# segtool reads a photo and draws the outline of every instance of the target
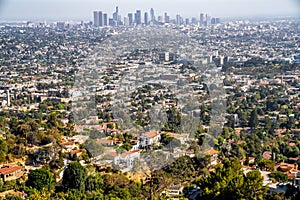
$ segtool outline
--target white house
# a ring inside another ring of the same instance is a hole
[[[140,150],[135,150],[131,151],[125,152],[121,154],[117,154],[114,158],[114,164],[117,165],[123,165],[127,167],[128,168],[132,168],[134,164],[134,161],[140,158]]]
[[[159,144],[160,138],[161,140],[161,136],[158,132],[154,131],[149,131],[151,132],[147,132],[140,136],[140,147],[143,148],[144,148],[151,145],[155,144]]]

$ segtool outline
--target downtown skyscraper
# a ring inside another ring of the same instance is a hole
[[[141,10],[137,10],[133,13],[129,13],[123,17],[123,20],[122,20],[118,6],[116,6],[115,10],[110,18],[108,14],[101,11],[93,11],[93,19],[94,23],[92,24],[96,27],[113,26],[145,26],[162,25],[166,23],[171,25],[172,24],[179,26],[183,26],[192,24],[204,27],[208,26],[220,24],[220,18],[212,17],[207,14],[201,13],[199,18],[194,17],[190,19],[191,18],[185,18],[178,13],[175,18],[171,18],[166,11],[161,15],[155,16],[155,12],[153,8],[150,9],[150,12],[143,12],[143,15]]]

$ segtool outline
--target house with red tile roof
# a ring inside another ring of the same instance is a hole
[[[80,156],[82,154],[82,150],[80,149],[74,149],[76,150],[71,150],[70,152],[70,156],[73,158]]]
[[[17,179],[21,177],[24,173],[23,168],[22,166],[8,165],[4,166],[3,165],[0,169],[0,175],[3,182]]]
[[[210,156],[210,165],[216,165],[218,162],[218,153],[215,149],[211,148],[211,149],[204,151],[204,155],[205,154],[209,156]]]
[[[268,151],[267,151],[263,152],[262,158],[263,157],[265,159],[271,160],[272,158],[272,152]]]
[[[290,164],[282,162],[277,166],[277,170],[279,170],[283,172],[290,172],[292,170],[299,170],[296,168],[298,168],[296,164]]]
[[[63,148],[63,152],[70,152],[73,148],[74,150],[77,146],[78,148],[78,144],[76,144],[74,140],[62,140],[60,144]]]
[[[113,146],[114,144],[114,140],[110,140],[105,138],[100,138],[102,139],[98,139],[97,138],[96,143],[103,146]]]

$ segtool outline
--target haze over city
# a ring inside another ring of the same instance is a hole
[[[149,11],[150,8],[154,8],[157,15],[161,15],[165,12],[169,13],[171,17],[175,17],[176,14],[180,14],[185,17],[198,17],[201,12],[207,13],[219,17],[266,17],[287,16],[291,16],[295,17],[299,16],[300,10],[300,4],[298,0],[266,0],[262,1],[258,0],[187,0],[184,1],[180,0],[142,0],[112,0],[108,1],[92,0],[26,0],[0,0],[0,20],[92,20],[92,12],[95,10],[101,10],[108,13],[110,15],[114,12],[115,6],[119,6],[120,12],[123,16],[129,12],[133,12],[138,9],[145,11]]]
[[[156,200],[160,199],[205,200],[300,200],[300,0],[68,0],[0,0],[0,199],[13,200],[110,199],[129,200]]]

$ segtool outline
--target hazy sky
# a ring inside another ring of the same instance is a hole
[[[221,17],[240,17],[283,16],[300,16],[300,0],[0,0],[0,20],[83,20],[92,20],[92,12],[95,10],[101,10],[111,15],[118,4],[122,17],[129,12],[135,12],[135,10],[139,9],[143,12],[148,11],[152,7],[154,8],[156,16],[161,15],[166,11],[173,19],[176,14],[180,14],[184,17],[199,17],[199,12],[207,13],[212,16]]]

